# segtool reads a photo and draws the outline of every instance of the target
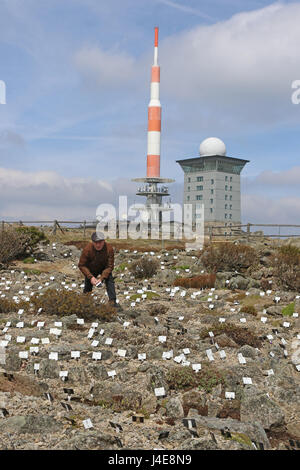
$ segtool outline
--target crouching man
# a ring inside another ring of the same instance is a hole
[[[107,293],[110,301],[115,307],[119,306],[116,302],[116,297],[114,280],[112,274],[114,266],[114,251],[112,246],[105,241],[103,232],[94,232],[91,237],[92,241],[88,243],[82,251],[79,261],[78,266],[80,270],[85,276],[85,283],[83,293],[87,293],[92,291],[94,285],[100,282],[105,282]]]

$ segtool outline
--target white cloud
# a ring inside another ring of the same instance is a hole
[[[300,79],[299,56],[300,30],[299,25],[300,3],[283,4],[276,3],[253,11],[235,14],[232,18],[209,25],[200,25],[188,31],[184,31],[159,42],[159,61],[161,65],[161,94],[163,107],[173,104],[176,108],[175,125],[183,131],[201,129],[202,133],[212,128],[216,132],[243,132],[248,128],[266,128],[279,124],[298,123],[300,106],[293,105],[291,99],[293,90],[291,86],[294,79]],[[75,56],[75,62],[82,76],[100,87],[119,89],[125,93],[129,86],[134,86],[138,91],[141,77],[149,76],[151,56],[148,53],[137,59],[125,53],[113,51],[104,51],[100,46],[83,47]],[[163,1],[175,7],[175,2]],[[133,100],[137,98],[130,92]]]
[[[0,220],[12,218],[19,220],[94,220],[96,216],[96,210],[99,204],[104,203],[114,204],[118,208],[118,196],[127,194],[129,207],[134,202],[145,203],[145,199],[135,196],[137,184],[126,178],[119,178],[111,181],[88,178],[65,178],[53,171],[27,172],[0,168]],[[250,181],[246,191],[242,191],[242,218],[243,222],[262,223],[283,223],[295,224],[299,223],[300,207],[300,199],[297,194],[288,197],[278,190],[276,198],[272,198],[265,190],[259,194],[249,192],[255,183]],[[173,203],[182,203],[183,193],[183,183],[170,184],[171,199]],[[293,169],[282,172],[284,182],[285,174],[290,175]],[[258,181],[263,173],[257,176]]]
[[[127,85],[135,79],[135,59],[126,53],[114,51],[104,51],[101,47],[91,46],[84,46],[74,56],[75,63],[82,75],[84,79],[95,84],[96,86],[100,87],[104,86],[108,89],[120,86],[122,83]]]
[[[244,194],[242,197],[241,204],[242,218],[244,222],[272,224],[299,224],[300,214],[300,197],[284,197],[276,199],[272,199],[265,195],[261,194]],[[298,233],[300,236],[300,230],[295,228],[290,230],[288,233]],[[272,233],[268,227],[263,227],[262,229],[266,233]],[[288,229],[281,228],[281,234]],[[256,227],[255,230],[260,230],[260,227]],[[278,227],[275,232],[278,233]]]
[[[278,172],[270,171],[264,171],[258,175],[254,182],[265,185],[278,186],[290,186],[288,187],[295,186],[299,191],[300,171],[300,166],[296,166],[289,169]]]
[[[298,24],[300,4],[284,5],[277,3],[258,10],[236,14],[231,19],[208,26],[200,26],[190,31],[167,39],[161,49],[161,61],[163,65],[162,77],[166,84],[165,91],[182,100],[193,100],[194,104],[225,112],[231,120],[234,113],[238,111],[238,120],[246,121],[256,115],[256,121],[279,120],[286,119],[293,108],[291,101],[291,82],[299,76],[299,52],[300,30]]]
[[[53,171],[27,172],[9,169],[0,168],[0,218],[15,218],[19,220],[32,220],[53,219],[68,220],[72,217],[81,220],[87,219],[92,220],[96,218],[96,210],[99,204],[104,203],[118,204],[118,195],[127,195],[129,204],[133,202],[135,196],[136,184],[124,178],[119,178],[111,181],[89,178],[66,178]]]

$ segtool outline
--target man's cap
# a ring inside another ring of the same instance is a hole
[[[101,241],[105,239],[104,234],[101,232],[94,232],[91,237],[92,241],[94,242]]]

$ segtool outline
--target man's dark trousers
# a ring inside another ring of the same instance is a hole
[[[115,303],[116,301],[116,297],[114,280],[112,274],[110,273],[107,279],[104,279],[105,285],[106,283],[106,288],[109,299]],[[89,279],[85,276],[85,283],[83,293],[91,292],[93,288],[93,286]]]

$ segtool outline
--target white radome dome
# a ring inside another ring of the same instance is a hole
[[[202,141],[199,148],[199,152],[200,156],[208,156],[217,155],[226,156],[226,147],[224,143],[221,139],[214,137],[210,137]]]

